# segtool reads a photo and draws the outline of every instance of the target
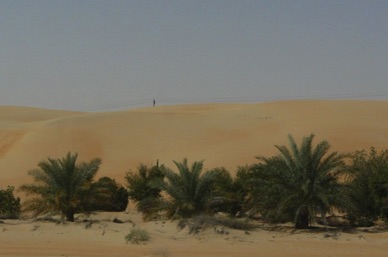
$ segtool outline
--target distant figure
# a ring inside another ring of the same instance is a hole
[[[153,101],[153,107],[155,107],[156,102],[154,98]]]

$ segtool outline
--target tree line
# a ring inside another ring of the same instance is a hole
[[[227,169],[220,167],[204,171],[204,161],[196,161],[190,164],[186,158],[181,161],[174,161],[175,170],[158,163],[151,166],[140,164],[136,171],[130,171],[125,174],[126,185],[122,186],[109,177],[95,179],[101,160],[97,158],[87,162],[77,163],[78,154],[68,153],[65,157],[58,159],[49,158],[38,163],[38,168],[28,172],[33,179],[33,183],[22,185],[19,189],[29,196],[21,208],[20,199],[13,197],[13,187],[0,191],[0,213],[1,217],[16,218],[22,210],[37,215],[48,213],[59,213],[68,221],[74,221],[75,213],[99,211],[125,211],[129,198],[135,203],[138,211],[142,213],[145,220],[152,220],[163,216],[174,219],[191,217],[202,214],[212,215],[221,212],[233,217],[242,216],[254,217],[258,215],[270,223],[293,222],[297,229],[309,228],[319,217],[326,225],[326,216],[341,213],[348,223],[355,226],[370,226],[379,220],[388,221],[388,150],[378,151],[372,147],[369,151],[363,150],[347,154],[330,151],[330,145],[326,140],[313,145],[314,134],[303,138],[299,146],[293,137],[289,135],[289,144],[277,146],[278,154],[270,157],[258,156],[256,163],[238,167],[234,177]]]

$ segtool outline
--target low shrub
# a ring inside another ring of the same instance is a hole
[[[133,244],[139,244],[140,242],[144,242],[149,240],[150,238],[149,234],[146,230],[138,228],[135,228],[131,230],[129,234],[125,236],[125,239],[127,243],[130,242]]]
[[[226,217],[220,217],[203,215],[199,215],[194,217],[190,219],[183,219],[178,223],[178,227],[182,229],[187,226],[190,234],[194,233],[198,233],[201,229],[205,229],[211,227],[222,226],[233,229],[242,230],[251,230],[255,227],[246,219],[241,219]]]

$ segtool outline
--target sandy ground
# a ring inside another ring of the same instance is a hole
[[[100,256],[126,256],[195,257],[200,256],[204,257],[261,256],[272,256],[276,257],[291,256],[299,257],[308,256],[338,256],[361,257],[386,256],[387,248],[388,232],[378,232],[374,233],[362,231],[346,232],[337,231],[325,232],[324,230],[296,231],[288,224],[274,228],[268,226],[256,228],[248,232],[237,230],[225,229],[225,234],[216,233],[213,229],[202,230],[196,234],[189,234],[188,229],[179,230],[175,221],[161,221],[143,222],[139,214],[131,212],[129,213],[101,213],[86,217],[79,216],[75,223],[59,224],[49,221],[18,220],[20,221],[6,220],[0,226],[0,256]],[[133,227],[141,228],[150,233],[150,240],[142,244],[134,245],[125,241],[125,237]],[[112,222],[116,217],[125,223],[120,224]]]
[[[325,139],[330,142],[333,151],[349,152],[374,146],[378,149],[386,149],[388,145],[388,101],[295,101],[252,104],[213,104],[170,106],[101,113],[85,113],[27,108],[0,106],[0,187],[4,189],[8,185],[19,186],[30,181],[27,171],[35,168],[38,162],[49,157],[58,158],[70,151],[79,153],[80,160],[89,160],[96,157],[101,158],[103,163],[98,176],[110,176],[122,183],[125,173],[142,163],[150,165],[159,162],[173,168],[173,160],[179,161],[186,156],[190,161],[205,160],[205,169],[222,166],[234,172],[238,166],[253,163],[258,155],[268,156],[276,153],[275,144],[288,144],[287,135],[292,134],[298,141],[311,133],[316,134],[316,142]],[[197,235],[190,235],[185,231],[179,231],[172,221],[143,223],[140,217],[130,207],[129,214],[105,213],[94,216],[95,223],[88,229],[80,217],[75,224],[57,224],[50,222],[23,220],[18,221],[6,220],[0,226],[0,256],[210,256],[385,256],[388,251],[388,233],[374,233],[358,232],[353,234],[341,232],[335,237],[325,237],[325,232],[294,232],[290,229],[275,231],[257,229],[248,235],[241,231],[232,231],[227,235],[215,234],[213,230],[204,231]],[[151,241],[144,245],[125,244],[124,237],[135,223],[151,233]],[[128,222],[119,225],[111,221],[116,217]]]

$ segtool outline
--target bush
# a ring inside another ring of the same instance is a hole
[[[366,150],[354,152],[351,156],[352,163],[349,169],[345,188],[344,209],[347,214],[348,220],[353,224],[361,226],[372,226],[378,219],[382,219],[388,222],[388,150],[378,152],[373,146],[368,153]]]
[[[150,238],[149,234],[146,230],[138,228],[135,228],[131,230],[129,234],[125,236],[125,239],[127,243],[130,242],[133,244],[139,244],[140,242],[144,242],[149,240]]]
[[[15,219],[19,217],[21,209],[20,200],[19,196],[16,198],[13,193],[14,189],[14,187],[8,186],[9,187],[5,190],[1,190],[0,188],[0,218],[7,219]]]
[[[95,187],[104,192],[104,197],[100,201],[96,201],[91,207],[92,211],[109,211],[118,212],[125,211],[127,207],[129,200],[129,195],[126,189],[117,183],[115,180],[108,177],[103,177],[93,184]]]
[[[240,183],[240,179],[237,177],[233,179],[229,171],[222,167],[210,170],[214,173],[214,182],[213,187],[212,196],[209,200],[208,207],[211,212],[221,212],[226,213],[233,217],[237,216],[237,214],[242,212],[242,207],[245,195],[244,192],[244,187],[246,187],[245,183]]]
[[[137,172],[128,172],[125,177],[127,184],[129,196],[136,204],[137,210],[143,213],[143,218],[147,220],[158,215],[156,215],[161,208],[162,200],[161,194],[164,176],[162,172],[163,166],[156,165],[151,167],[142,164],[138,167]]]

